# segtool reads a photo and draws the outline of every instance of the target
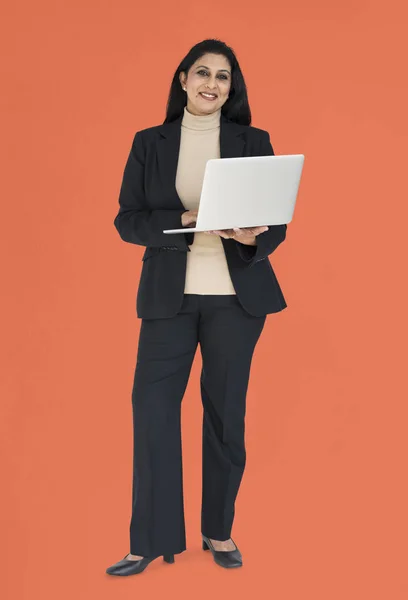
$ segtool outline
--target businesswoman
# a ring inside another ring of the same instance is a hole
[[[113,222],[122,240],[145,247],[142,270],[137,296],[137,316],[142,318],[132,394],[134,445],[132,512],[130,528],[130,553],[106,570],[111,575],[130,575],[142,572],[152,560],[162,556],[167,563],[174,563],[174,555],[187,549],[183,508],[181,433],[180,422],[181,404],[198,343],[202,354],[201,393],[203,407],[201,536],[204,550],[210,550],[216,563],[225,568],[242,566],[242,556],[231,536],[235,502],[245,467],[244,421],[246,396],[253,352],[268,314],[284,310],[286,303],[268,257],[286,237],[286,225],[194,233],[187,230],[195,224],[206,161],[213,158],[271,155],[273,151],[267,131],[250,126],[251,116],[244,79],[233,50],[221,41],[210,39],[196,44],[178,66],[171,85],[165,123],[138,131],[135,135],[125,168],[119,198],[119,211]],[[165,235],[163,229],[187,228],[185,233]]]

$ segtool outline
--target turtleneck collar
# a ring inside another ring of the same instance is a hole
[[[195,115],[189,112],[185,106],[181,125],[189,129],[202,130],[208,130],[215,129],[220,127],[220,123],[221,107],[213,113],[202,115]]]

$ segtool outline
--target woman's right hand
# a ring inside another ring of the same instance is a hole
[[[198,211],[190,211],[190,210],[183,213],[182,212],[181,218],[182,226],[185,227],[193,225],[197,224],[196,223]]]

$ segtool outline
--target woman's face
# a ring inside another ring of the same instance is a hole
[[[212,54],[209,53],[204,55],[191,66],[187,79],[184,72],[180,72],[180,82],[182,87],[187,95],[187,110],[191,113],[197,115],[203,115],[212,113],[221,108],[228,98],[229,93],[231,86],[231,67],[228,60],[222,55]],[[203,96],[202,92],[214,95],[213,99],[208,99]]]

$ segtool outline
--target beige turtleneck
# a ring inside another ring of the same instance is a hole
[[[220,158],[220,149],[219,142],[221,109],[211,114],[197,116],[191,113],[184,106],[184,113],[181,124],[181,134],[180,147],[176,177],[176,190],[186,210],[198,210],[206,162],[212,158]],[[194,241],[187,255],[187,262],[185,286],[184,294],[217,294],[224,295],[236,293],[231,280],[224,250],[220,236],[214,234],[210,235],[200,232],[194,232]]]

